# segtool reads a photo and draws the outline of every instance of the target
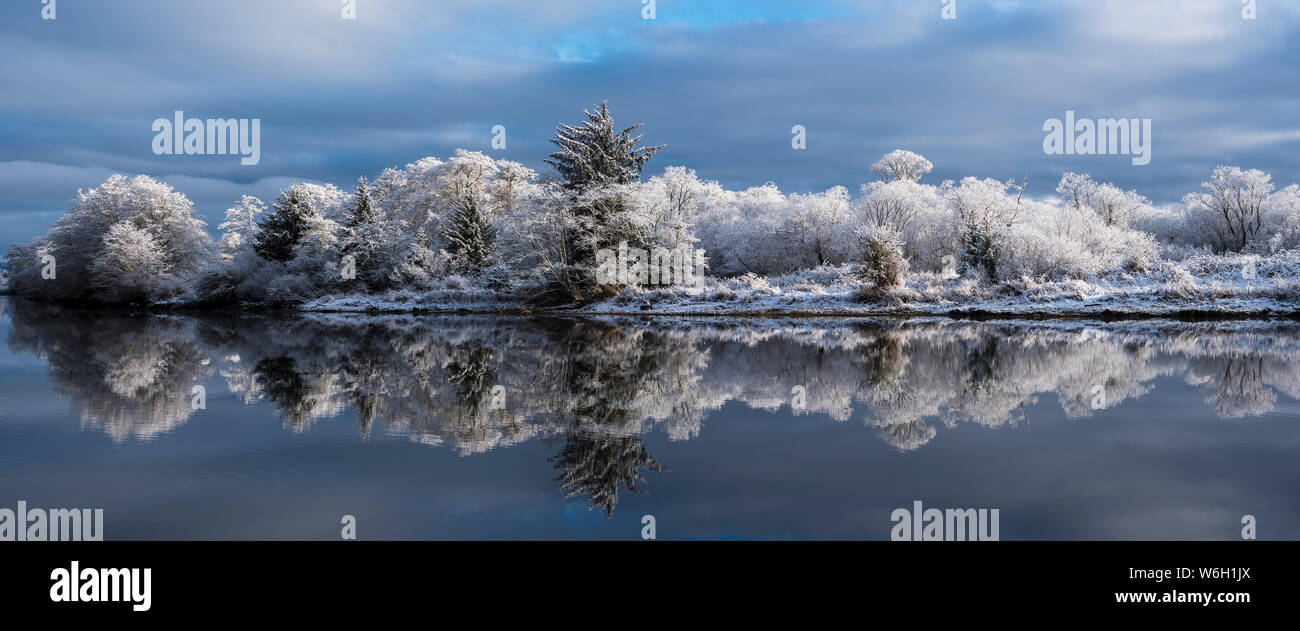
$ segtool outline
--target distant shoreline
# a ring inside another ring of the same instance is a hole
[[[114,305],[51,303],[7,292],[0,295],[77,310],[172,315],[256,316],[272,314],[297,315],[426,316],[564,317],[568,318],[623,317],[648,319],[673,318],[720,320],[791,319],[900,319],[942,318],[952,320],[986,321],[1003,320],[1026,321],[1079,320],[1108,322],[1170,320],[1190,322],[1264,320],[1300,321],[1300,308],[1216,309],[1177,307],[1160,310],[1127,311],[1110,308],[1070,308],[1058,311],[1030,310],[1011,311],[978,308],[916,309],[897,310],[872,308],[864,303],[863,308],[814,310],[804,309],[776,310],[659,309],[655,308],[632,310],[601,309],[601,304],[570,308],[540,308],[511,304],[498,306],[478,305],[471,307],[441,308],[410,304],[404,306],[395,304],[346,307],[338,306],[286,306],[252,305],[211,308],[196,304]]]

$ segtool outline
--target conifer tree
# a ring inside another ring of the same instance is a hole
[[[283,262],[289,261],[293,256],[295,247],[302,237],[306,224],[316,217],[316,213],[298,186],[292,186],[282,192],[272,207],[274,209],[259,223],[258,230],[254,240],[254,247],[257,254],[266,260]]]
[[[387,282],[387,275],[383,270],[386,257],[384,232],[379,215],[370,196],[368,184],[364,177],[359,179],[354,195],[352,205],[344,221],[340,251],[345,255],[353,256],[358,278],[371,290],[382,289]]]
[[[561,149],[544,161],[554,167],[564,179],[566,188],[575,191],[581,191],[600,186],[616,184],[628,184],[639,179],[641,170],[663,146],[637,147],[642,135],[631,135],[644,124],[633,125],[620,131],[615,130],[613,118],[608,109],[607,102],[602,102],[594,112],[583,110],[588,120],[577,126],[561,124],[557,129],[555,138],[550,140]]]
[[[346,221],[346,226],[351,228],[363,224],[378,222],[378,215],[373,206],[373,202],[369,195],[366,178],[359,178],[354,198],[354,203]]]
[[[491,253],[492,242],[495,235],[492,228],[484,214],[476,197],[469,196],[457,203],[450,219],[450,224],[442,235],[448,243],[448,252],[459,257],[467,271],[475,272],[480,271],[483,263]]]
[[[638,124],[617,131],[606,101],[602,103],[593,111],[583,110],[587,120],[579,125],[559,125],[551,142],[560,148],[545,160],[563,177],[564,188],[572,195],[569,211],[577,221],[575,227],[565,231],[566,251],[573,258],[565,262],[580,269],[593,265],[597,249],[603,245],[615,243],[621,240],[636,241],[636,235],[628,230],[621,218],[627,206],[620,194],[589,196],[579,202],[583,194],[606,187],[630,184],[638,180],[645,165],[664,146],[638,147],[642,136],[632,134],[644,125]],[[582,274],[584,285],[594,283],[594,275]]]

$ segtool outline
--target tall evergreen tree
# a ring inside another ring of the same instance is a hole
[[[995,281],[997,277],[997,268],[1001,254],[1001,249],[996,236],[992,228],[986,224],[968,223],[962,237],[962,249],[960,253],[960,259],[962,273],[971,268],[981,269],[990,281]]]
[[[593,187],[614,184],[627,184],[637,180],[644,166],[664,145],[649,147],[636,147],[642,135],[631,135],[644,124],[637,124],[619,131],[615,130],[613,118],[608,109],[607,102],[602,102],[594,112],[583,110],[588,120],[577,126],[560,124],[552,141],[560,150],[551,154],[545,161],[556,169],[564,179],[566,188],[576,191],[582,191]]]
[[[354,203],[345,225],[350,228],[363,224],[378,222],[378,214],[374,207],[369,192],[366,179],[362,176],[358,181],[354,197]]]
[[[448,251],[459,257],[467,271],[477,272],[491,253],[492,242],[495,235],[475,196],[468,196],[455,205],[448,228],[444,231],[443,236],[448,242]]]
[[[285,262],[293,257],[295,247],[302,237],[306,224],[316,216],[316,212],[298,186],[291,186],[280,194],[270,213],[266,214],[260,223],[254,241],[254,249],[258,255],[267,260]]]
[[[607,102],[603,102],[593,111],[583,110],[587,120],[578,125],[559,125],[551,142],[560,148],[545,160],[562,176],[565,188],[573,197],[569,212],[580,220],[575,227],[565,230],[565,251],[570,258],[565,264],[578,271],[579,285],[589,287],[594,284],[594,274],[586,272],[593,269],[597,248],[623,240],[636,242],[636,235],[621,220],[627,205],[620,195],[605,195],[578,200],[583,193],[608,186],[629,184],[638,180],[645,165],[664,146],[638,147],[642,135],[632,135],[642,124],[616,130]],[[565,292],[572,295],[576,288],[570,286]]]
[[[353,203],[344,221],[340,250],[345,255],[353,256],[358,278],[371,290],[382,289],[387,283],[387,273],[385,267],[388,255],[385,250],[386,242],[378,211],[374,206],[365,177],[359,179],[354,195]]]

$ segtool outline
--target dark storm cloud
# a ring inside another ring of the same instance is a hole
[[[957,0],[957,20],[942,20],[940,2],[658,0],[655,21],[643,20],[641,1],[553,0],[479,2],[357,1],[357,21],[341,20],[338,0],[196,2],[57,0],[57,20],[41,20],[41,0],[23,0],[0,7],[0,113],[0,248],[40,233],[71,197],[115,171],[160,176],[191,197],[210,223],[243,192],[268,197],[290,180],[303,179],[347,186],[357,177],[460,148],[488,151],[492,125],[506,125],[510,147],[495,154],[545,171],[546,140],[557,122],[576,120],[583,108],[608,98],[620,122],[646,122],[646,141],[669,144],[650,169],[681,163],[733,189],[774,181],[787,191],[821,190],[840,183],[856,191],[876,158],[895,147],[913,149],[935,162],[931,183],[963,176],[1029,179],[1031,195],[1050,195],[1062,170],[1085,171],[1167,203],[1194,189],[1217,163],[1266,169],[1281,184],[1300,180],[1300,93],[1293,76],[1300,54],[1300,10],[1291,3],[1259,0],[1256,20],[1243,20],[1237,0],[1075,1]],[[1126,156],[1045,156],[1042,123],[1069,110],[1090,118],[1152,118],[1155,137],[1152,164],[1135,168]],[[262,162],[243,167],[236,156],[154,156],[150,123],[179,109],[196,118],[261,118]],[[789,143],[794,124],[807,127],[808,150],[795,152]]]

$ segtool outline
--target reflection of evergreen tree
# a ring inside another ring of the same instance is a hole
[[[885,425],[878,428],[876,432],[877,436],[896,449],[903,451],[913,451],[928,443],[936,434],[936,430],[928,425],[922,419],[918,418],[908,422]]]
[[[274,403],[287,424],[296,429],[301,430],[311,416],[311,405],[308,398],[308,386],[303,376],[297,369],[296,361],[287,355],[258,361],[254,370],[256,380],[269,400]]]
[[[363,436],[368,437],[370,433],[373,422],[379,410],[382,409],[382,401],[380,395],[373,393],[355,393],[352,398],[357,410],[359,427]]]
[[[981,340],[972,348],[968,352],[963,362],[963,366],[972,384],[983,384],[994,380],[996,373],[998,356],[997,339],[992,335]]]
[[[358,424],[363,436],[369,436],[374,420],[389,415],[390,384],[396,371],[391,363],[395,353],[391,344],[393,332],[381,326],[368,325],[353,332],[348,338],[347,352],[343,356],[338,372],[342,388],[357,411]]]
[[[562,450],[549,460],[561,474],[557,479],[566,498],[585,496],[590,500],[589,510],[599,508],[607,516],[611,516],[617,502],[620,486],[637,493],[645,492],[635,486],[637,482],[645,480],[641,469],[658,472],[667,471],[648,451],[641,439],[631,436],[603,436],[578,432],[569,434]]]
[[[618,433],[639,428],[644,415],[637,407],[644,396],[657,397],[675,391],[671,386],[655,381],[676,372],[668,368],[676,365],[678,349],[658,335],[644,332],[631,335],[619,328],[598,323],[583,322],[557,331],[558,356],[561,360],[559,382],[564,395],[569,427],[564,447],[550,462],[562,472],[558,480],[567,497],[586,496],[590,501],[590,508],[600,508],[608,517],[617,503],[619,486],[638,493],[636,482],[644,479],[642,469],[659,472],[666,471],[647,450],[639,438]]]
[[[864,370],[866,382],[872,386],[880,386],[897,381],[901,375],[906,364],[902,344],[897,336],[883,335],[864,346],[860,352],[861,364]]]
[[[451,359],[444,368],[444,374],[448,382],[455,385],[458,399],[463,409],[470,418],[477,418],[496,381],[496,375],[490,366],[498,358],[495,351],[477,343],[458,345],[451,352]]]
[[[651,390],[651,381],[659,377],[675,361],[674,348],[664,343],[660,336],[652,334],[630,335],[616,327],[586,322],[567,326],[559,335],[559,354],[563,361],[561,387],[568,399],[568,412],[573,423],[579,427],[632,428],[639,424],[642,415],[632,408],[641,394]]]

